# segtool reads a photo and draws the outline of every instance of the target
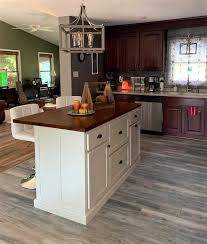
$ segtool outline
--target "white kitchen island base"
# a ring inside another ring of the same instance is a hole
[[[31,120],[34,125],[35,139],[35,147],[36,185],[36,198],[33,205],[37,208],[79,223],[86,225],[95,215],[133,170],[136,164],[140,159],[140,133],[141,113],[140,106],[129,104],[132,109],[117,116],[113,119],[103,118],[106,122],[86,131],[79,131],[70,129],[54,128],[48,124],[48,116],[52,117],[52,123],[54,115],[50,112],[40,115],[47,121],[42,125],[37,125],[39,119],[38,115],[20,120],[23,123],[27,122],[31,124]],[[66,119],[73,124],[78,125],[82,123],[88,124],[94,121],[94,117],[71,119],[65,116],[65,110],[58,110],[54,113],[59,113],[62,118],[61,123],[66,123]],[[120,114],[121,105],[117,108],[117,112],[114,110],[109,111],[107,115],[113,118],[115,112]],[[104,116],[103,110],[100,114]]]

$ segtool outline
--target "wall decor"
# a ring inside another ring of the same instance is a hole
[[[91,54],[92,68],[92,75],[97,75],[98,73],[98,68],[99,64],[98,59],[98,53],[95,53]]]

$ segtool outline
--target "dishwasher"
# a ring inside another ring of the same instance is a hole
[[[139,103],[143,106],[141,107],[142,113],[142,117],[141,130],[144,132],[152,132],[163,133],[163,97],[157,96],[136,96],[135,101],[135,103]]]

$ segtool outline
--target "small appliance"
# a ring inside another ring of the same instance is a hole
[[[148,88],[149,86],[148,91],[151,92],[156,92],[158,90],[159,84],[159,78],[155,76],[150,76],[152,77],[148,77]]]
[[[144,91],[145,89],[145,77],[131,77],[130,82],[131,82],[131,86],[134,90],[139,91]]]

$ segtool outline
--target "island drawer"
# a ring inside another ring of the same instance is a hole
[[[112,184],[116,181],[118,180],[118,179],[124,172],[129,166],[128,157],[129,147],[128,149],[128,144],[129,143],[125,144],[119,149],[112,154],[109,158],[109,171],[110,177],[109,175],[110,183],[111,184]]]
[[[112,149],[117,146],[118,146],[124,142],[128,137],[128,122],[127,117],[125,117],[115,121],[111,124],[110,125],[110,143],[111,149]]]
[[[142,116],[141,112],[141,108],[139,108],[135,110],[130,113],[130,125],[131,125],[137,122],[138,121],[140,121]]]
[[[98,128],[92,131],[87,133],[87,150],[89,151],[102,144],[107,141],[108,141],[109,135],[109,128],[108,126],[104,126],[100,128]]]

